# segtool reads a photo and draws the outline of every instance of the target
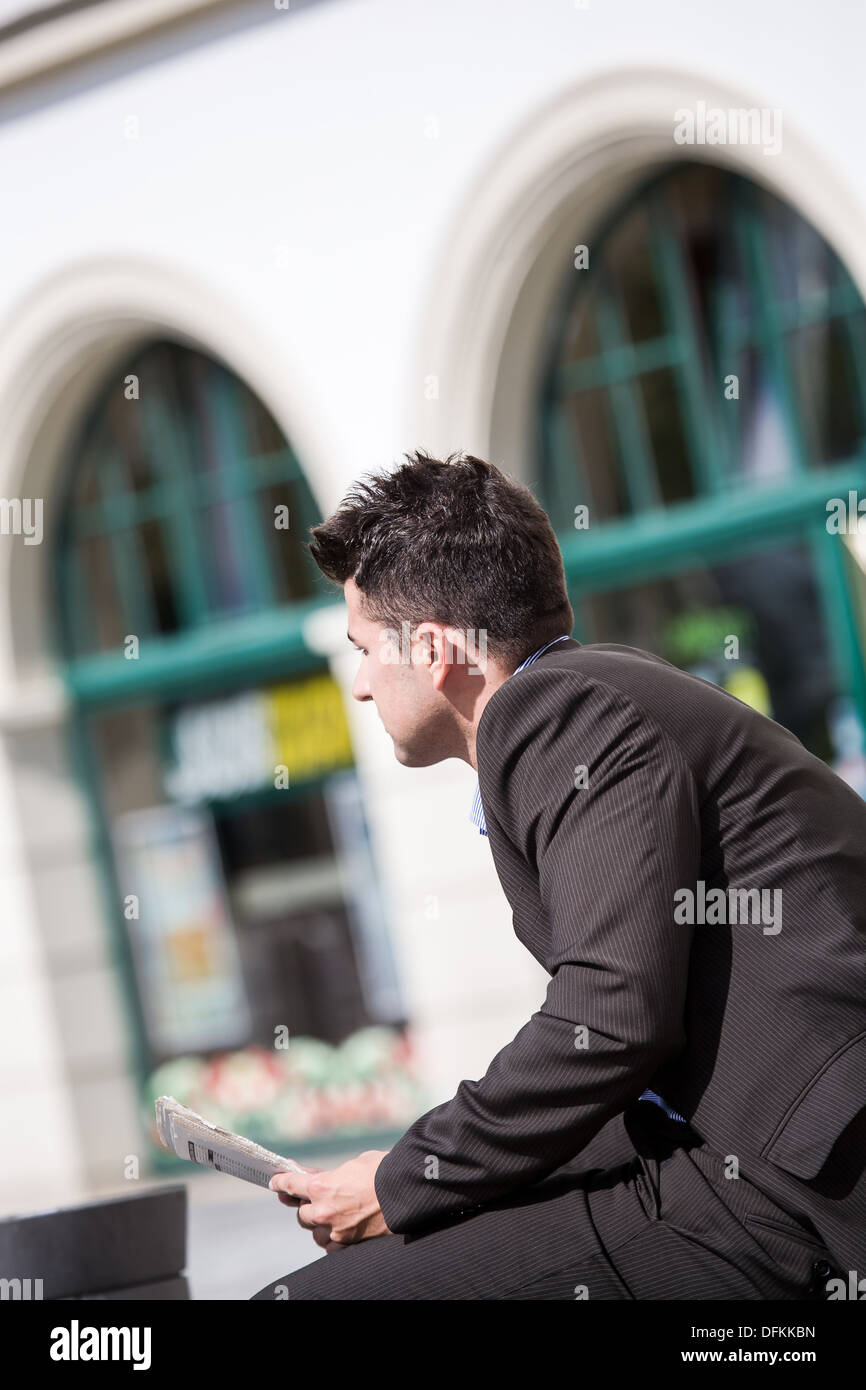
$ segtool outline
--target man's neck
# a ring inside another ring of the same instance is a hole
[[[478,727],[483,713],[488,702],[505,683],[514,672],[498,666],[491,671],[492,663],[488,662],[488,666],[485,675],[485,686],[474,708],[474,721],[467,727],[466,750],[465,759],[473,769],[477,771],[476,740]]]

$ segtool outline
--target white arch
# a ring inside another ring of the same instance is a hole
[[[789,123],[783,130],[782,153],[766,156],[758,145],[682,146],[673,142],[674,112],[703,102],[723,109],[761,107],[761,100],[696,73],[620,70],[568,89],[537,113],[498,150],[456,218],[432,276],[417,358],[412,362],[406,437],[442,454],[464,448],[492,460],[516,476],[526,476],[534,417],[534,396],[544,325],[577,243],[591,244],[593,231],[623,194],[655,168],[675,160],[703,158],[732,168],[768,188],[808,219],[840,256],[866,299],[866,212],[853,193],[837,180],[828,164]],[[418,401],[417,381],[438,377],[438,399]]]
[[[13,918],[24,957],[16,972],[17,1007],[31,1020],[30,1035],[51,1042],[32,1046],[21,1062],[31,1093],[39,1097],[47,1133],[53,1137],[39,1170],[21,1156],[13,1167],[28,1204],[47,1177],[60,1201],[79,1199],[91,1185],[113,1181],[116,1152],[138,1152],[140,1099],[126,1044],[125,1004],[106,925],[86,799],[72,768],[66,729],[67,701],[51,633],[53,501],[61,496],[60,469],[70,441],[97,388],[132,349],[154,337],[170,337],[223,359],[266,405],[308,469],[312,492],[337,488],[324,467],[322,422],[314,421],[285,364],[285,352],[218,288],[169,265],[116,259],[71,263],[20,299],[0,326],[0,496],[44,499],[44,544],[27,546],[19,536],[0,546],[0,834],[4,851],[0,868],[0,898],[6,921]],[[76,1050],[81,1021],[69,1003],[83,990],[99,1027],[82,1055]],[[93,1086],[111,1094],[110,1116],[93,1126]],[[57,915],[76,945],[57,955]]]
[[[0,591],[9,597],[0,608],[0,670],[5,674],[0,693],[0,724],[26,707],[31,719],[58,717],[64,700],[51,651],[50,538],[51,501],[58,496],[60,469],[68,442],[106,373],[136,346],[156,336],[166,336],[222,358],[265,404],[307,468],[309,485],[320,504],[323,479],[327,477],[321,421],[314,420],[302,396],[285,371],[280,349],[219,289],[169,265],[125,259],[98,260],[68,265],[18,302],[0,329],[0,490],[2,497],[43,497],[46,533],[42,546],[8,545],[0,548]]]

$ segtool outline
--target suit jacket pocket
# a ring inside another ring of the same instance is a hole
[[[819,1237],[804,1228],[765,1217],[757,1213],[751,1213],[745,1216],[743,1223],[744,1228],[770,1261],[773,1275],[783,1283],[776,1296],[804,1299],[820,1296],[815,1281],[817,1277],[816,1267],[819,1259],[831,1261],[830,1253]]]
[[[808,1085],[789,1110],[761,1153],[762,1157],[795,1176],[805,1179],[813,1178],[821,1169],[838,1137],[866,1104],[866,1030],[840,1047]]]
[[[749,1213],[744,1218],[744,1225],[748,1228],[752,1228],[765,1233],[769,1239],[775,1238],[794,1242],[822,1252],[826,1249],[824,1242],[818,1234],[811,1232],[804,1228],[777,1221],[755,1214]]]

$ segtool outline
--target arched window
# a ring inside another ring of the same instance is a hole
[[[59,550],[62,644],[67,660],[119,648],[129,633],[142,640],[190,631],[229,617],[327,594],[327,586],[300,544],[308,527],[319,520],[310,490],[295,454],[258,398],[225,366],[199,351],[167,341],[149,344],[116,372],[94,402],[74,449]]]
[[[866,497],[866,308],[842,262],[813,228],[773,194],[731,171],[704,164],[677,164],[656,175],[619,207],[575,258],[550,327],[549,352],[541,381],[539,491],[562,542],[580,641],[619,642],[648,649],[720,683],[793,729],[814,752],[847,768],[866,793],[862,727],[865,719],[862,547],[854,529],[846,537],[828,533],[828,504],[856,489]]]
[[[229,369],[204,353],[172,342],[157,342],[116,367],[72,444],[57,552],[57,596],[75,762],[89,796],[109,912],[127,989],[128,1014],[146,1122],[152,1124],[154,1096],[168,1091],[195,1109],[276,1148],[323,1142],[348,1124],[390,1144],[400,1123],[418,1113],[404,1009],[355,764],[344,696],[323,655],[306,642],[306,619],[336,598],[303,543],[319,517],[297,457],[264,406]],[[350,1115],[341,1082],[359,1099]]]

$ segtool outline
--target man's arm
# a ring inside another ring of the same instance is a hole
[[[699,812],[694,781],[677,747],[655,722],[621,692],[565,670],[535,670],[532,680],[508,682],[485,710],[479,730],[479,763],[486,817],[535,866],[550,938],[543,962],[552,976],[542,1007],[494,1059],[481,1081],[462,1080],[453,1099],[422,1115],[380,1162],[375,1177],[375,1193],[390,1231],[406,1233],[531,1183],[577,1155],[611,1117],[639,1096],[658,1067],[681,1049],[691,927],[674,924],[674,892],[695,884],[700,866]],[[575,767],[586,765],[588,786],[575,788]]]

